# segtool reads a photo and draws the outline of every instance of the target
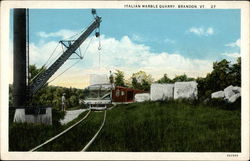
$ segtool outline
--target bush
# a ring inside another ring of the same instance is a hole
[[[216,98],[210,99],[206,102],[204,102],[204,104],[212,107],[224,109],[229,110],[241,110],[241,97],[237,99],[234,103],[230,103],[222,98]]]
[[[61,126],[60,121],[62,119],[64,119],[65,113],[66,112],[55,109],[52,109],[52,125],[55,127],[60,127]]]

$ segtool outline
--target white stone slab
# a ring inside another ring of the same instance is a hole
[[[195,81],[191,81],[189,82],[176,82],[174,85],[174,99],[197,99],[198,90],[197,87],[197,83]]]
[[[225,96],[225,95],[224,91],[219,91],[215,92],[211,94],[211,98],[224,98]]]
[[[240,93],[241,95],[241,87],[235,86],[236,87],[232,87],[234,88],[232,89],[234,93],[237,93],[235,94]]]
[[[224,89],[225,96],[225,100],[226,98],[227,100],[236,93],[233,92],[233,88],[235,88],[231,85],[229,86],[228,87]]]
[[[233,103],[241,96],[240,93],[236,93],[238,94],[235,94],[228,99],[228,102]]]
[[[105,74],[91,74],[90,76],[90,80],[89,84],[91,85],[100,84],[109,84],[110,83],[109,80],[108,76]]]
[[[139,93],[135,95],[135,102],[140,102],[149,101],[150,99],[150,94],[148,93]]]
[[[173,98],[174,94],[174,84],[167,84],[153,83],[152,85],[151,83],[150,94],[150,98],[152,101],[161,100],[169,99]]]
[[[14,122],[21,123],[27,122],[28,123],[40,123],[45,124],[52,125],[52,110],[49,106],[49,108],[46,108],[46,113],[44,114],[32,115],[34,114],[25,114],[25,109],[16,109],[15,112],[14,118]]]

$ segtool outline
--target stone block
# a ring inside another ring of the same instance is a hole
[[[152,101],[161,100],[170,99],[174,97],[174,84],[166,84],[154,83],[151,85],[150,92],[150,98]]]
[[[224,89],[225,97],[226,101],[227,100],[236,93],[233,92],[233,88],[235,88],[231,85],[229,86],[228,87]]]
[[[14,120],[12,121],[19,123],[39,123],[43,124],[52,125],[52,108],[48,107],[47,109],[46,107],[46,113],[44,114],[25,114],[25,109],[16,109],[15,111]]]
[[[109,84],[110,83],[109,78],[107,75],[103,74],[92,74],[90,75],[90,79],[89,83],[90,85],[103,84]]]
[[[140,102],[149,101],[150,99],[150,94],[148,93],[139,93],[135,95],[135,102]]]
[[[241,87],[234,86],[236,87],[232,87],[234,88],[232,89],[234,93],[237,93],[235,94],[240,93],[241,95]]]
[[[236,93],[238,94],[235,94],[228,99],[228,102],[233,103],[241,96],[240,93]]]
[[[225,95],[224,91],[219,91],[215,92],[211,94],[211,98],[224,98],[225,96]]]
[[[174,85],[174,99],[191,99],[193,100],[198,98],[198,94],[197,83],[195,81],[192,81],[188,82],[176,82]]]

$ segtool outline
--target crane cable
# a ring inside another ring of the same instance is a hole
[[[65,70],[62,72],[57,76],[55,78],[48,82],[49,83],[53,82],[53,81],[63,74],[68,70],[74,66],[78,63],[79,63],[81,59],[79,59],[79,60],[70,66]],[[94,37],[92,37],[89,42],[83,54],[83,58],[84,58],[85,54],[87,51],[90,45],[93,38]]]
[[[59,45],[59,42],[58,42],[56,47],[51,54],[47,61],[45,62],[43,66],[46,67],[47,66],[49,61],[54,54]]]
[[[70,66],[65,70],[53,79],[52,80],[47,83],[49,83],[53,82],[53,81],[63,74],[68,70],[78,63],[79,63],[81,59],[79,59],[79,60]]]
[[[45,70],[46,70],[46,67],[49,66],[47,65],[51,63],[51,60],[49,63],[50,58],[51,59],[59,45],[59,42],[56,47],[50,55],[50,56],[44,64],[43,66],[42,64],[42,67],[38,73],[30,80],[30,83],[33,82],[34,79]],[[63,52],[60,52],[56,57],[61,53]]]
[[[99,44],[98,48],[99,60],[99,71],[101,67],[100,63],[101,59],[100,61],[101,57],[101,48],[102,50],[101,41],[101,36],[99,35]],[[99,32],[100,34],[100,26],[99,28]]]
[[[42,66],[42,68],[30,81],[30,83],[33,82],[34,79],[45,70],[47,66],[53,62],[51,60],[49,63],[49,61],[52,57],[57,49],[60,43],[58,41],[57,45],[53,51],[50,55],[48,59],[46,61]],[[83,30],[77,33],[76,34],[69,37],[64,40],[70,39],[79,35],[85,31],[87,29],[83,29]],[[64,52],[60,52],[56,55],[56,58],[62,53]],[[62,49],[64,51],[63,46]]]
[[[46,70],[46,64],[47,66],[53,62],[51,60],[49,63],[49,61],[52,57],[54,54],[60,43],[58,42],[57,46],[56,47],[50,55],[50,56],[47,60],[42,67],[45,67],[41,69],[30,81],[30,83],[33,82],[34,79],[40,74]],[[61,73],[55,78],[51,81],[47,83],[49,83],[53,81],[68,70],[69,69],[78,63],[80,61],[78,61],[71,66]],[[82,31],[76,34],[65,39],[66,40],[77,36],[78,35],[79,35],[85,31],[87,29],[83,29]],[[85,55],[85,54],[88,49],[90,45],[91,40],[92,42],[93,36],[90,41],[85,50],[81,59],[83,59]],[[58,55],[64,52],[64,49],[62,45],[62,52],[59,52],[56,57],[58,57]],[[101,50],[100,39],[99,40],[99,45],[98,50]],[[80,51],[81,53],[81,50],[79,46]],[[100,65],[100,61],[99,59],[99,63]]]

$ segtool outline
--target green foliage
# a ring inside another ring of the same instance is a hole
[[[175,77],[173,80],[173,82],[180,82],[193,81],[196,79],[187,77],[187,75],[185,74],[182,75],[176,76]]]
[[[52,123],[53,127],[56,127],[57,128],[61,126],[60,122],[58,122],[62,119],[64,119],[65,113],[65,112],[60,110],[54,109],[52,109]]]
[[[53,117],[52,118],[53,125],[52,126],[48,125],[40,124],[16,123],[11,123],[10,121],[9,132],[9,151],[27,151],[41,144],[47,140],[58,134],[73,124],[78,121],[86,115],[86,112],[85,112],[81,114],[75,119],[70,122],[66,125],[60,125],[59,120],[63,118],[65,114],[64,112],[53,109],[52,112]]]
[[[167,74],[163,74],[165,75],[156,82],[159,83],[173,83],[173,79],[172,81],[170,78],[168,78]]]
[[[150,152],[241,152],[241,113],[240,108],[234,107],[236,104],[230,105],[234,110],[222,107],[220,104],[211,106],[202,104],[194,104],[183,101],[173,101],[165,101],[136,103],[125,105],[119,105],[112,109],[107,111],[107,115],[106,122],[102,130],[88,150],[89,151],[143,152],[141,151]],[[38,151],[80,151],[93,136],[101,125],[103,118],[103,112],[92,112],[89,117],[64,135],[40,149]],[[87,113],[83,113],[75,120],[71,122],[66,126],[56,128],[40,125],[26,125],[14,124],[10,126],[10,151],[16,150],[21,151],[28,150],[40,144],[49,138],[57,134],[64,129],[83,117]]]
[[[82,89],[60,87],[58,86],[49,86],[46,84],[33,96],[31,104],[37,106],[50,106],[57,109],[61,109],[61,98],[64,92],[66,95],[66,108],[71,108],[79,106],[79,99],[83,99],[84,98],[84,94]],[[34,77],[35,77],[42,71],[46,70],[45,69],[44,67],[40,68],[38,68],[34,65],[30,65],[29,68],[29,76],[31,81]]]
[[[159,83],[171,83],[180,82],[191,81],[195,81],[195,79],[193,78],[187,77],[187,75],[186,74],[174,76],[176,77],[172,79],[168,78],[167,74],[163,74],[165,75],[156,82]]]
[[[82,122],[77,126],[73,128],[74,129],[68,132],[64,135],[56,140],[46,145],[40,149],[38,150],[41,151],[79,151],[83,149],[85,145],[89,142],[97,131],[101,124],[103,119],[103,112],[92,112],[88,117],[87,119]]]
[[[241,86],[241,58],[238,58],[237,61],[238,62],[234,64],[230,64],[230,62],[224,59],[222,61],[213,63],[213,71],[210,73],[204,78],[197,78],[196,80],[198,84],[198,95],[199,99],[203,100],[211,97],[211,93],[221,90],[222,90],[228,86],[230,85],[237,86]]]
[[[53,125],[36,124],[22,123],[12,123],[12,121],[10,121],[9,130],[9,150],[12,151],[25,151],[29,150],[42,143],[46,140],[52,137],[57,134],[61,131],[67,127],[62,127],[59,122],[59,120],[64,118],[65,113],[54,109],[52,109],[52,116],[53,114],[52,121]],[[14,109],[10,114],[11,120],[13,120],[13,116],[12,113],[14,113]]]
[[[115,85],[117,86],[121,86],[125,87],[124,72],[120,71],[121,70],[116,70],[115,74],[114,72],[115,76]]]
[[[13,90],[13,85],[11,84],[9,84],[9,106],[13,106],[13,94],[12,96]]]
[[[220,107],[221,109],[234,110],[241,110],[241,97],[239,98],[233,103],[229,103],[222,98],[216,98],[210,99],[207,101],[203,103],[206,105],[216,107]]]
[[[150,74],[146,74],[146,72],[142,71],[140,71],[136,73],[133,73],[131,78],[132,82],[132,86],[134,89],[138,89],[146,91],[149,91],[150,90],[150,86],[153,81],[153,79],[151,75]]]
[[[40,73],[46,70],[46,69],[43,65],[41,68],[37,68],[36,65],[29,65],[29,80],[32,81],[32,79],[36,78]]]

